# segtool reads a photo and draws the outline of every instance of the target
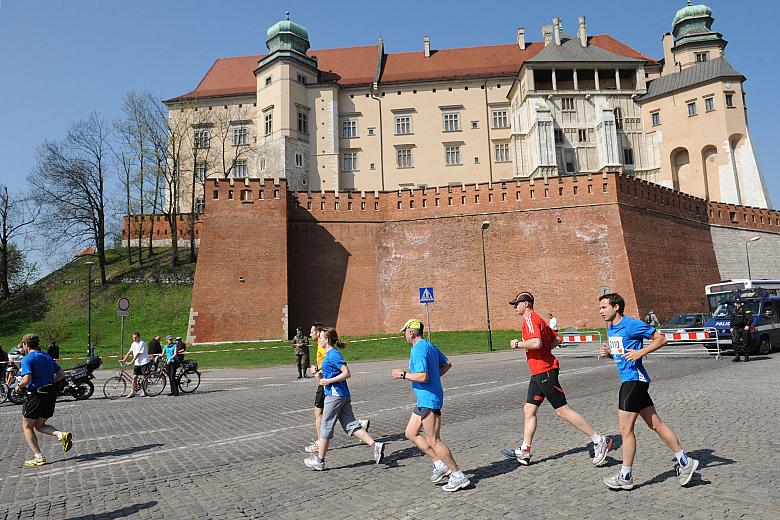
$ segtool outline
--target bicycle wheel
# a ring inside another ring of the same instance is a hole
[[[191,393],[195,391],[199,386],[201,377],[200,378],[200,373],[196,370],[189,369],[183,371],[179,377],[179,388],[182,392],[187,393]]]
[[[8,396],[8,388],[7,384],[0,382],[0,404],[1,404],[7,400]]]
[[[127,383],[121,376],[116,376],[107,380],[104,384],[103,389],[103,393],[106,398],[113,400],[124,396],[127,390]]]
[[[142,385],[143,390],[145,395],[153,397],[160,395],[167,385],[167,378],[164,372],[151,372],[145,376]]]

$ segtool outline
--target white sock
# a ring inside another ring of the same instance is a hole
[[[521,447],[521,451],[530,452],[531,446],[532,445],[527,444],[524,442],[523,442]]]
[[[441,460],[437,460],[433,462],[434,468],[437,470],[441,470],[445,468],[447,466]]]
[[[55,431],[54,433],[59,441],[60,439],[61,441],[63,434],[63,432],[59,431]]]
[[[632,466],[621,465],[621,475],[625,478],[626,478],[631,475],[632,470]]]
[[[679,452],[675,452],[675,456],[680,464],[682,466],[686,466],[688,463],[688,458],[685,454],[684,450],[680,450]]]
[[[34,458],[38,458],[43,457],[42,453],[38,452],[39,453],[34,453]]]
[[[594,432],[594,433],[591,437],[592,442],[595,444],[601,444],[605,439],[606,438],[597,432]]]
[[[454,478],[458,479],[463,477],[464,476],[462,471],[459,470],[459,471],[454,472],[451,474],[453,478]]]

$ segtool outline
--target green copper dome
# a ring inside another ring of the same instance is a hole
[[[673,27],[683,21],[690,19],[705,18],[712,18],[712,9],[704,4],[692,5],[690,1],[688,5],[677,11],[672,23]]]
[[[718,35],[712,31],[711,27],[714,21],[711,8],[702,4],[692,6],[690,0],[687,6],[679,10],[674,17],[672,32],[675,38],[675,41],[696,39],[697,40],[718,38]]]
[[[281,50],[294,50],[304,55],[309,48],[309,38],[308,31],[302,26],[294,22],[289,19],[289,12],[287,12],[285,19],[278,22],[272,26],[267,31],[267,45],[270,52]]]

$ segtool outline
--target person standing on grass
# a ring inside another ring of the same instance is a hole
[[[38,335],[27,334],[23,338],[20,346],[25,354],[21,362],[21,369],[20,374],[22,378],[14,391],[19,392],[27,392],[27,398],[23,406],[23,416],[22,427],[25,439],[33,453],[33,458],[24,462],[23,467],[36,467],[46,464],[46,460],[40,449],[36,432],[56,437],[61,444],[65,454],[73,447],[72,433],[58,430],[45,422],[54,415],[57,393],[57,383],[64,378],[64,372],[50,356],[41,352]]]
[[[344,346],[334,328],[329,328],[319,333],[318,342],[326,351],[319,371],[315,374],[325,393],[324,405],[318,444],[318,453],[304,460],[306,466],[319,471],[325,469],[325,458],[329,445],[334,433],[336,422],[339,422],[346,433],[357,438],[372,448],[375,463],[380,464],[384,455],[385,443],[375,441],[362,427],[359,421],[355,417],[352,409],[350,392],[346,380],[352,375],[340,351]]]
[[[663,347],[667,342],[666,338],[652,326],[639,320],[624,316],[625,300],[614,292],[599,297],[599,312],[608,326],[608,343],[601,346],[600,357],[606,357],[614,360],[621,382],[619,394],[618,421],[622,438],[623,460],[620,470],[614,475],[603,480],[606,486],[614,490],[630,490],[634,488],[632,467],[636,451],[635,425],[638,417],[642,418],[645,422],[663,441],[675,455],[678,464],[675,468],[679,485],[684,486],[689,483],[699,465],[699,461],[686,455],[675,432],[658,415],[649,393],[650,378],[642,362],[642,357]],[[642,343],[645,338],[652,341],[646,346]]]
[[[146,343],[141,339],[140,332],[134,331],[132,335],[133,341],[129,350],[122,359],[121,362],[125,362],[132,354],[132,358],[130,362],[133,366],[134,373],[132,381],[132,391],[126,398],[131,398],[135,397],[136,393],[140,388],[139,378],[145,374],[148,370],[149,358]]]
[[[448,446],[441,440],[441,412],[444,402],[444,394],[440,378],[451,369],[452,365],[446,356],[434,345],[423,337],[424,326],[419,319],[409,319],[401,329],[407,342],[411,347],[408,371],[403,369],[392,369],[391,376],[395,379],[410,381],[417,398],[416,407],[410,417],[405,430],[405,436],[417,446],[419,450],[429,457],[433,463],[433,472],[430,482],[439,483],[449,474],[449,479],[442,489],[447,492],[453,492],[471,485],[470,481],[457,464]],[[419,434],[423,428],[425,432],[424,437]]]
[[[513,339],[510,343],[511,348],[525,349],[528,365],[531,372],[527,395],[527,400],[524,406],[524,429],[522,445],[516,449],[504,449],[500,452],[504,457],[517,460],[520,464],[528,466],[531,460],[531,445],[536,430],[538,409],[546,398],[553,407],[557,416],[564,420],[589,437],[594,442],[594,455],[592,462],[594,466],[603,466],[606,462],[607,453],[612,446],[612,439],[599,433],[578,413],[568,405],[564,392],[558,380],[559,368],[558,360],[550,351],[557,343],[557,336],[542,318],[534,310],[534,297],[528,292],[520,292],[509,304],[515,307],[516,311],[522,318],[522,334],[523,340]]]
[[[298,379],[309,377],[306,373],[310,364],[309,338],[304,333],[303,327],[297,327],[295,336],[292,341],[292,344],[295,352],[296,360],[296,364],[298,372]]]

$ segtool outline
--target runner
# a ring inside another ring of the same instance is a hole
[[[305,465],[315,470],[322,471],[325,467],[325,456],[334,433],[336,422],[340,422],[341,426],[348,435],[358,438],[373,449],[375,464],[381,463],[384,455],[385,443],[375,441],[363,428],[358,420],[354,416],[351,403],[350,393],[346,380],[352,375],[340,351],[344,346],[334,328],[329,328],[319,333],[318,342],[326,351],[320,369],[316,375],[325,392],[324,405],[318,443],[318,453],[304,460]]]
[[[530,465],[532,440],[536,430],[538,409],[546,398],[554,408],[556,415],[575,427],[590,438],[594,444],[594,456],[592,460],[594,466],[603,466],[606,462],[607,453],[612,446],[612,439],[599,433],[578,413],[568,405],[564,392],[558,380],[559,366],[558,360],[550,351],[557,345],[557,336],[542,318],[533,310],[534,298],[530,292],[520,292],[509,304],[515,307],[517,313],[523,317],[522,332],[523,341],[514,338],[510,343],[511,348],[526,349],[527,360],[531,373],[526,402],[524,406],[524,428],[522,447],[515,449],[504,449],[500,452],[507,458],[515,459],[522,465]]]
[[[21,362],[21,372],[22,378],[15,391],[20,392],[27,391],[27,399],[23,406],[23,420],[22,425],[24,436],[33,453],[33,458],[24,462],[23,467],[34,467],[46,464],[46,460],[39,447],[36,431],[47,435],[54,436],[59,440],[66,454],[73,446],[72,433],[57,430],[50,425],[46,425],[47,420],[53,416],[55,408],[57,393],[56,383],[64,378],[64,372],[50,356],[41,352],[38,335],[27,334],[23,338],[20,346],[26,354]]]
[[[417,399],[416,406],[406,426],[405,436],[433,461],[433,473],[431,479],[432,483],[439,483],[449,474],[449,479],[442,489],[447,492],[453,492],[470,485],[470,480],[461,470],[455,461],[448,446],[440,438],[441,420],[441,410],[443,406],[444,394],[440,378],[451,369],[452,365],[446,356],[435,346],[423,337],[423,323],[417,319],[409,319],[401,329],[407,342],[411,345],[408,373],[405,369],[395,369],[390,373],[394,379],[410,380]],[[426,431],[424,437],[419,435],[422,428]]]
[[[325,347],[320,345],[319,339],[320,335],[324,330],[324,326],[321,322],[316,322],[311,326],[310,335],[317,349],[316,354],[316,364],[311,366],[310,370],[315,377],[319,371],[323,361],[326,351]],[[316,432],[316,438],[319,438],[325,398],[324,387],[318,384],[315,396],[315,407],[314,411]],[[307,453],[319,453],[319,443],[316,439],[314,442],[304,448]],[[364,431],[368,432],[370,425],[370,420],[360,420],[361,426]]]
[[[642,357],[663,347],[668,342],[653,326],[623,315],[625,304],[624,299],[618,294],[612,293],[601,296],[599,300],[599,312],[608,325],[608,345],[601,345],[600,356],[614,359],[621,382],[619,397],[618,419],[620,432],[622,436],[623,456],[622,468],[613,476],[605,478],[604,483],[611,489],[630,490],[634,488],[632,466],[636,451],[635,424],[639,415],[653,431],[654,430],[674,453],[678,463],[676,470],[678,483],[683,487],[689,483],[699,464],[697,460],[686,456],[675,432],[660,419],[648,392],[650,379],[642,363]],[[643,339],[653,340],[649,345],[643,347]]]

